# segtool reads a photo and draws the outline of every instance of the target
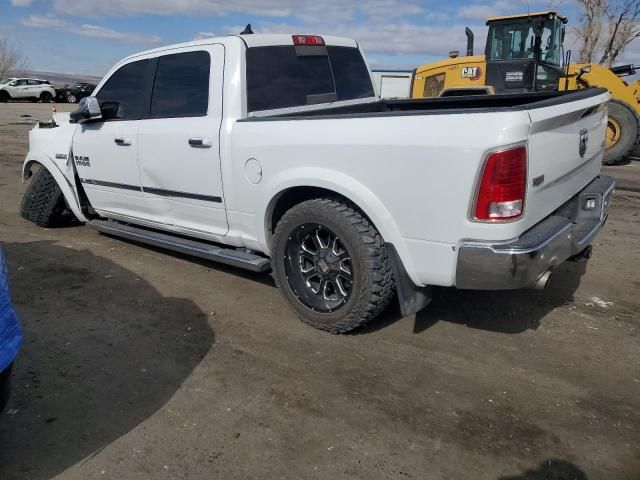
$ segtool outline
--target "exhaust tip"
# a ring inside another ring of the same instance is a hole
[[[543,290],[548,286],[552,273],[550,270],[540,276],[536,282],[534,283],[533,288],[537,290]]]

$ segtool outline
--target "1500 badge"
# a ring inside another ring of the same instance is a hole
[[[89,157],[85,156],[74,156],[74,159],[77,166],[90,167],[90,161]]]

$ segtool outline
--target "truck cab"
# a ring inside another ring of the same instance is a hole
[[[560,78],[564,74],[562,52],[565,30],[564,26],[567,22],[567,18],[555,12],[541,12],[525,15],[491,17],[487,19],[488,32],[485,52],[486,64],[486,83],[494,88],[496,93],[512,93],[534,91],[557,90]]]

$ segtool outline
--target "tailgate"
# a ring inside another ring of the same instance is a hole
[[[528,112],[531,120],[531,126],[528,147],[529,162],[528,187],[525,211],[525,226],[529,228],[543,219],[577,193],[597,176],[600,171],[604,147],[607,113],[606,104],[610,95],[603,89],[592,89],[578,92],[561,97],[559,102],[539,102],[546,104],[541,106],[532,105]]]

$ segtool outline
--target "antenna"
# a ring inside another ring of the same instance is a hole
[[[240,35],[243,35],[254,34],[250,22],[241,33],[240,31]]]

